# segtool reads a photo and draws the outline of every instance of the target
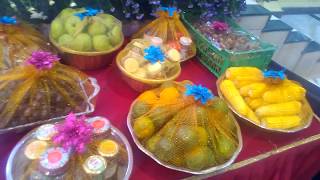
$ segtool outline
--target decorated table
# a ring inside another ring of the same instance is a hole
[[[114,62],[109,68],[93,71],[86,72],[97,79],[101,87],[101,91],[97,98],[96,109],[92,115],[106,116],[110,121],[126,135],[129,140],[133,150],[134,160],[134,168],[130,179],[170,179],[193,178],[228,179],[279,179],[283,180],[288,179],[309,179],[320,170],[320,165],[318,162],[320,159],[320,123],[319,119],[314,118],[310,127],[297,133],[287,134],[268,132],[258,128],[239,120],[243,138],[243,147],[241,152],[234,164],[221,171],[206,175],[194,176],[190,174],[170,170],[158,164],[138,149],[136,145],[134,144],[127,127],[127,114],[133,100],[138,96],[138,92],[133,91],[122,79],[120,72]],[[182,64],[182,73],[177,80],[183,80],[188,79],[198,84],[206,85],[209,88],[217,95],[216,82],[216,77],[212,74],[203,66],[195,58]],[[0,138],[0,166],[1,168],[0,179],[5,179],[5,169],[8,156],[14,146],[28,131],[5,134]]]

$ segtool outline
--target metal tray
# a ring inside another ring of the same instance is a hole
[[[159,164],[167,168],[183,172],[194,174],[205,174],[214,172],[219,171],[227,167],[233,163],[239,154],[242,149],[243,145],[241,132],[240,127],[236,120],[234,120],[235,125],[236,125],[238,140],[238,146],[232,157],[226,162],[223,164],[205,169],[204,170],[196,171],[185,168],[174,166],[160,160],[143,146],[135,135],[134,132],[132,124],[133,123],[133,119],[131,118],[132,114],[132,109],[137,100],[135,100],[131,105],[130,110],[127,117],[127,125],[134,142],[140,150],[150,157]]]
[[[75,113],[75,115],[81,115],[88,114],[93,112],[95,108],[95,103],[96,97],[98,94],[100,90],[100,86],[99,86],[97,81],[95,78],[89,77],[89,78],[85,80],[80,82],[80,85],[83,90],[85,95],[87,99],[87,106],[84,112]],[[65,115],[66,116],[62,116],[54,118],[53,118],[46,120],[41,120],[36,122],[30,123],[25,124],[16,126],[15,127],[11,127],[0,129],[0,134],[2,134],[10,132],[16,132],[23,131],[24,129],[33,127],[37,125],[48,123],[53,123],[65,118],[67,116]]]
[[[15,169],[22,169],[23,163],[19,163],[20,160],[21,162],[21,158],[27,159],[24,156],[23,149],[21,148],[25,147],[26,143],[30,142],[30,140],[35,138],[35,133],[36,129],[34,129],[23,137],[15,146],[11,152],[6,165],[6,179],[9,180],[13,180],[19,178],[21,178],[19,174],[13,174],[15,173]],[[120,140],[122,142],[118,142],[124,145],[126,149],[128,156],[128,161],[127,166],[125,169],[125,171],[123,179],[125,180],[129,180],[131,174],[133,169],[133,155],[131,147],[127,139],[122,133],[122,132],[112,125],[110,125],[111,135],[113,137]]]
[[[225,74],[223,74],[216,82],[217,90],[220,98],[224,99],[227,103],[229,108],[233,111],[234,114],[244,121],[247,122],[267,131],[275,132],[288,133],[294,133],[302,130],[308,128],[311,124],[313,118],[313,114],[314,114],[311,107],[306,98],[303,100],[302,105],[303,110],[302,110],[304,118],[302,120],[301,126],[296,127],[289,129],[274,129],[266,127],[261,124],[258,124],[244,116],[238,113],[232,106],[225,98],[220,90],[220,85],[221,81],[225,79]],[[300,83],[293,81],[294,82],[298,84]]]

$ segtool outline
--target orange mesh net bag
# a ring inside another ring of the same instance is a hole
[[[185,170],[198,171],[205,170],[225,163],[231,159],[238,150],[239,146],[239,139],[237,126],[233,117],[224,101],[212,95],[211,91],[201,85],[197,86],[188,81],[178,83],[172,82],[164,84],[159,88],[142,93],[134,103],[132,109],[130,116],[133,128],[133,133],[141,145],[163,164],[185,169]]]

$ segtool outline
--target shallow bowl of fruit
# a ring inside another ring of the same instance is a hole
[[[143,55],[136,55],[130,56],[131,49],[127,47],[139,41],[135,40],[128,44],[126,48],[124,49],[117,55],[116,60],[117,67],[118,67],[122,74],[123,79],[125,80],[130,87],[139,92],[143,92],[143,91],[157,87],[164,83],[175,80],[179,76],[181,72],[181,68],[179,62],[173,62],[166,59],[164,64],[158,62],[154,64],[149,63],[144,59]],[[137,69],[136,72],[132,70]]]
[[[127,125],[134,142],[139,149],[159,164],[167,168],[178,171],[194,174],[205,174],[222,170],[231,165],[236,159],[242,148],[242,137],[240,127],[225,103],[219,98],[215,97],[207,105],[203,105],[183,95],[185,85],[190,83],[188,80],[181,82],[168,82],[155,89],[146,91],[139,96],[131,105],[127,118]],[[172,84],[177,85],[179,86],[172,86]]]
[[[283,80],[263,77],[263,72],[257,68],[249,67],[239,68],[241,67],[233,67],[226,70],[228,71],[219,78],[216,83],[219,96],[227,102],[230,109],[241,119],[250,124],[270,132],[293,133],[300,131],[309,127],[312,121],[314,113],[310,105],[305,96],[307,91],[297,82],[284,78]],[[275,73],[279,73],[279,71],[272,71]]]
[[[60,52],[63,55],[64,63],[75,67],[82,70],[89,70],[101,68],[111,63],[117,51],[124,43],[124,36],[122,30],[122,22],[109,14],[98,14],[92,17],[85,17],[82,19],[74,14],[79,13],[85,13],[84,9],[74,9],[66,8],[52,21],[51,25],[49,37],[52,43]]]

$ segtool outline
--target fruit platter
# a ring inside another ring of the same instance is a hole
[[[93,69],[101,67],[111,62],[110,58],[110,54],[118,49],[122,46],[124,39],[122,31],[122,25],[120,21],[111,15],[103,13],[99,10],[90,8],[82,8],[76,9],[66,8],[52,21],[50,29],[50,40],[65,56],[65,63],[81,69]]]
[[[30,57],[26,60],[26,64],[23,66],[16,67],[4,73],[0,74],[0,82],[1,86],[0,97],[0,134],[10,131],[21,129],[39,124],[47,123],[56,121],[67,115],[71,111],[77,114],[87,114],[93,112],[95,107],[95,98],[99,92],[100,88],[96,80],[73,68],[59,63],[59,57],[49,52],[43,51],[34,51]]]
[[[122,73],[124,80],[134,89],[140,92],[152,88],[156,87],[165,82],[173,80],[177,78],[180,74],[181,70],[180,63],[181,55],[176,49],[165,46],[160,45],[155,42],[161,41],[160,37],[156,37],[151,39],[135,39],[130,42],[118,55],[116,61],[118,67]]]
[[[292,133],[302,130],[310,126],[313,116],[313,112],[306,98],[306,90],[301,85],[294,81],[287,79],[283,71],[275,71],[271,70],[267,71],[262,71],[253,67],[230,67],[226,72],[217,82],[218,92],[221,98],[225,99],[234,113],[243,119],[263,129],[277,132]]]
[[[152,158],[158,163],[168,168],[184,172],[195,174],[204,174],[220,170],[228,166],[235,160],[242,148],[242,138],[240,129],[232,114],[222,99],[213,96],[209,90],[200,85],[194,85],[189,81],[181,82],[169,82],[156,89],[146,91],[139,96],[132,104],[127,119],[127,125],[136,145],[142,151]]]
[[[71,179],[83,180],[100,179],[128,180],[131,174],[133,165],[133,157],[131,148],[129,143],[123,134],[116,128],[110,124],[109,120],[103,117],[98,117],[87,118],[83,116],[77,117],[73,114],[69,114],[64,121],[54,124],[45,124],[33,130],[20,140],[11,153],[9,157],[6,169],[6,177],[8,180],[19,179]]]

